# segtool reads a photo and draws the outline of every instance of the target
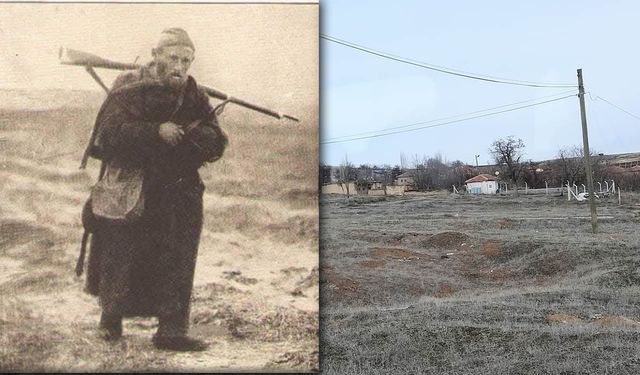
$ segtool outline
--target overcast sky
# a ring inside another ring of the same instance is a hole
[[[0,4],[0,88],[25,88],[29,89],[52,88],[101,90],[82,68],[62,65],[58,61],[58,49],[62,46],[90,52],[109,59],[124,62],[147,62],[162,30],[169,27],[181,27],[188,31],[196,47],[196,59],[192,66],[191,73],[199,83],[211,86],[234,96],[293,115],[303,116],[309,105],[318,105],[318,43],[318,4],[178,4]],[[109,85],[118,73],[98,68],[98,72]]]
[[[591,149],[606,153],[640,152],[640,121],[600,100],[591,100],[600,96],[640,117],[640,79],[636,71],[640,63],[637,39],[640,34],[640,2],[630,0],[605,2],[593,0],[569,1],[353,1],[323,0],[321,4],[321,33],[398,56],[463,71],[518,80],[577,84],[576,69],[582,67],[586,90],[592,93],[586,100]],[[321,45],[322,81],[321,137],[324,142],[337,137],[446,117],[561,93],[568,90],[511,86],[466,79],[396,62],[323,40]],[[450,161],[458,159],[475,165],[475,155],[479,155],[479,164],[492,162],[488,150],[494,139],[511,135],[522,138],[526,146],[526,159],[539,160],[553,158],[561,146],[582,145],[578,97],[573,97],[548,104],[445,126],[370,139],[323,145],[321,156],[325,163],[337,165],[346,157],[353,163],[399,164],[401,152],[409,159],[440,153]]]

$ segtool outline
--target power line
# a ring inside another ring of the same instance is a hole
[[[603,98],[599,96],[596,96],[596,99],[599,99],[618,109],[635,118],[640,119],[640,116],[638,116],[622,108]]]
[[[533,87],[558,88],[578,87],[574,84],[564,84],[546,83],[527,81],[508,79],[477,74],[459,71],[449,68],[412,60],[376,50],[353,43],[326,35],[320,33],[320,38],[358,50],[374,55],[396,61],[444,73],[462,77],[495,83]]]
[[[557,101],[571,97],[576,96],[575,93],[558,98],[545,101],[499,111],[489,113],[446,122],[420,127],[410,129],[400,130],[380,134],[358,137],[342,140],[319,142],[322,144],[327,144],[347,142],[364,139],[373,138],[396,134],[414,131],[424,129],[437,127],[456,123],[489,116],[513,111]],[[412,124],[407,126],[411,126],[433,122],[431,121],[425,121]]]
[[[448,120],[456,118],[490,111],[502,108],[514,106],[516,105],[553,97],[573,92],[576,90],[570,90],[555,94],[541,97],[498,106],[490,108],[465,113],[427,121],[423,122],[409,124],[385,128],[364,132],[341,136],[333,137],[325,141],[333,141],[344,138],[350,138],[365,135],[369,135],[390,130],[406,128],[417,125]]]

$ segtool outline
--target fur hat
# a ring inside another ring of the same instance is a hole
[[[181,45],[189,47],[195,51],[195,47],[192,41],[187,33],[184,29],[180,28],[170,28],[162,31],[160,39],[157,44],[157,48],[167,47],[170,46]]]

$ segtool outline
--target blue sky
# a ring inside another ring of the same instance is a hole
[[[606,153],[640,152],[640,119],[632,117],[595,98],[600,96],[640,117],[640,78],[635,71],[640,64],[640,50],[637,40],[640,35],[640,1],[455,1],[447,2],[425,1],[345,1],[327,0],[321,2],[321,33],[380,51],[414,60],[467,72],[519,80],[577,84],[576,69],[582,68],[587,92],[586,101],[591,149]],[[568,89],[534,88],[490,83],[453,76],[381,58],[321,39],[321,142],[336,137],[447,117],[512,103],[560,94]],[[526,159],[539,160],[554,158],[560,147],[582,144],[578,97],[511,112],[440,127],[356,141],[321,145],[321,161],[336,166],[346,157],[355,164],[399,164],[401,152],[410,161],[439,153],[451,162],[456,159],[475,165],[475,155],[479,154],[479,164],[490,163],[489,147],[495,139],[511,135],[524,139]]]

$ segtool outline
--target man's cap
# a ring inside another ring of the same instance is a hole
[[[162,31],[160,39],[157,44],[157,48],[179,45],[190,47],[191,49],[195,51],[195,47],[187,32],[181,28],[169,28]]]

